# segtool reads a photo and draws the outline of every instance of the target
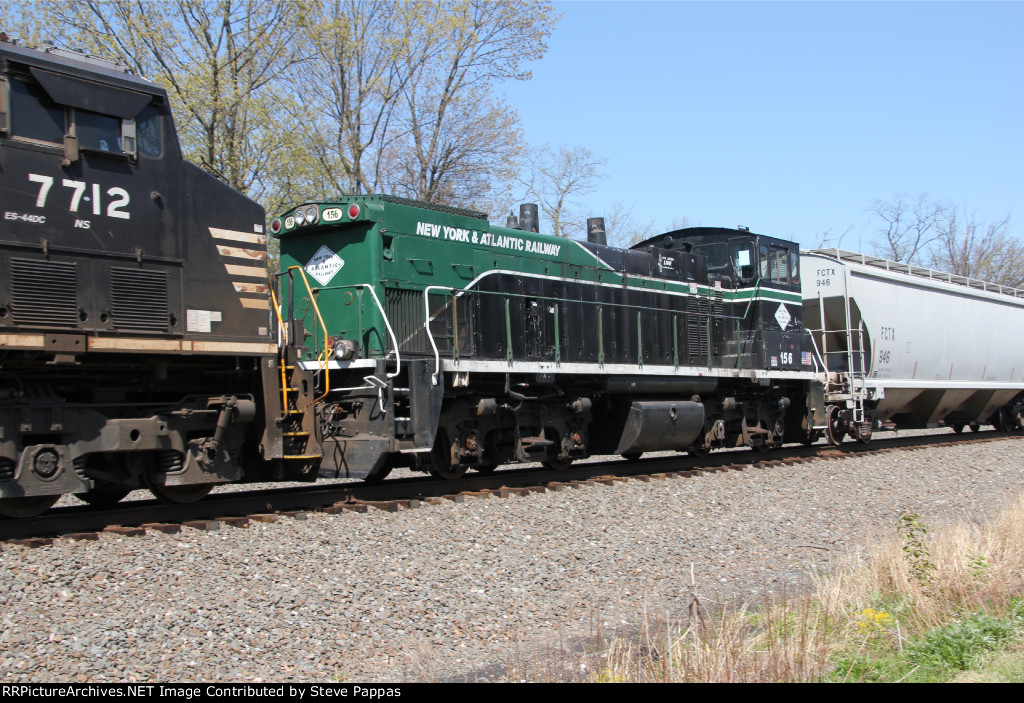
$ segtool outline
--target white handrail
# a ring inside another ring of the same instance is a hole
[[[435,360],[435,371],[432,375],[432,384],[437,386],[440,370],[440,358],[439,351],[433,339],[429,326],[430,319],[429,306],[429,296],[431,289],[443,290],[454,293],[454,289],[448,286],[434,285],[425,287],[423,292],[424,298],[425,321],[423,325],[429,342],[434,352]]]

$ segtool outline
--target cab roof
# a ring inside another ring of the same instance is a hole
[[[695,245],[718,241],[730,241],[738,238],[751,239],[755,238],[773,244],[785,246],[791,249],[798,249],[799,245],[794,242],[752,232],[746,229],[740,229],[716,227],[692,227],[680,229],[657,235],[634,245],[630,248],[637,250],[646,249],[650,247],[673,250],[686,249],[686,244]]]
[[[13,43],[0,41],[0,58],[3,62],[3,68],[8,70],[10,62],[87,80],[104,83],[137,92],[166,97],[166,91],[160,86],[150,81],[128,73],[125,68],[106,60],[48,45],[44,45],[38,48],[29,48]]]

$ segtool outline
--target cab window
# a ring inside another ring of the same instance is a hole
[[[754,278],[755,274],[754,260],[755,256],[754,246],[752,242],[742,242],[733,244],[733,262],[734,272],[737,277],[743,280],[749,280]]]
[[[10,82],[11,90],[11,135],[18,137],[57,144],[62,143],[66,132],[65,109],[52,102],[39,87],[19,79],[14,79]]]
[[[143,109],[137,117],[137,130],[138,148],[140,155],[149,158],[160,158],[162,154],[162,122],[160,113],[155,106],[151,104]]]
[[[724,243],[711,243],[699,245],[694,247],[692,253],[702,255],[707,258],[707,265],[708,269],[721,269],[728,268],[730,263],[728,246]]]
[[[74,111],[75,132],[78,139],[80,148],[89,149],[106,152],[122,153],[121,120],[117,118],[102,114],[79,109]]]
[[[788,249],[773,246],[771,249],[771,280],[782,283],[790,283],[789,266]]]
[[[0,90],[8,86],[10,133],[15,138],[64,146],[66,135],[74,135],[79,149],[123,156],[134,156],[137,148],[144,157],[156,159],[163,155],[162,117],[157,107],[152,104],[144,106],[134,120],[76,107],[64,106],[53,101],[40,84],[13,75],[9,81],[0,82]]]
[[[788,284],[791,282],[790,269],[790,258],[788,248],[773,245],[761,244],[759,250],[759,269],[761,277],[770,281]]]

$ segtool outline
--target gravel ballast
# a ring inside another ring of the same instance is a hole
[[[931,528],[961,520],[983,522],[1022,490],[1024,439],[1007,439],[965,446],[937,447],[645,482],[636,480],[511,498],[473,498],[394,513],[318,515],[206,532],[187,528],[172,536],[153,531],[136,538],[103,533],[96,542],[61,539],[38,549],[0,544],[0,677],[7,681],[381,681],[460,680],[499,669],[514,658],[544,656],[553,644],[602,629],[629,628],[645,610],[680,616],[696,592],[704,602],[751,599],[802,585],[812,569],[879,539],[893,539],[900,510],[913,507]]]

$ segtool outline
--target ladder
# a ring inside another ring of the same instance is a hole
[[[272,301],[280,332],[279,353],[281,412],[277,419],[282,441],[282,452],[280,458],[291,464],[305,465],[306,470],[313,470],[318,466],[323,452],[316,428],[317,417],[316,406],[327,394],[330,387],[328,362],[330,355],[326,326],[304,271],[300,266],[293,266],[276,275],[279,279],[285,276],[289,278],[289,294],[287,319],[283,315],[275,286],[271,287]],[[304,336],[299,334],[297,328],[302,322],[294,317],[294,271],[298,271],[308,295],[317,322],[322,330],[324,347],[316,356],[317,368],[312,370],[302,367],[305,348],[296,343],[298,339],[304,341]],[[323,371],[323,392],[317,396],[317,378]]]
[[[842,321],[830,328],[825,310],[825,299],[819,290],[818,300],[821,341],[821,358],[825,365],[826,377],[825,400],[827,404],[846,408],[849,412],[847,423],[851,434],[866,441],[871,435],[872,427],[866,411],[868,392],[867,381],[870,359],[866,357],[863,320],[859,320],[855,329],[853,322],[852,307],[846,280],[844,280]],[[828,350],[828,334],[839,334],[842,348],[834,352]],[[835,369],[829,362],[829,358],[845,360],[845,369]],[[844,279],[849,274],[844,267]]]

